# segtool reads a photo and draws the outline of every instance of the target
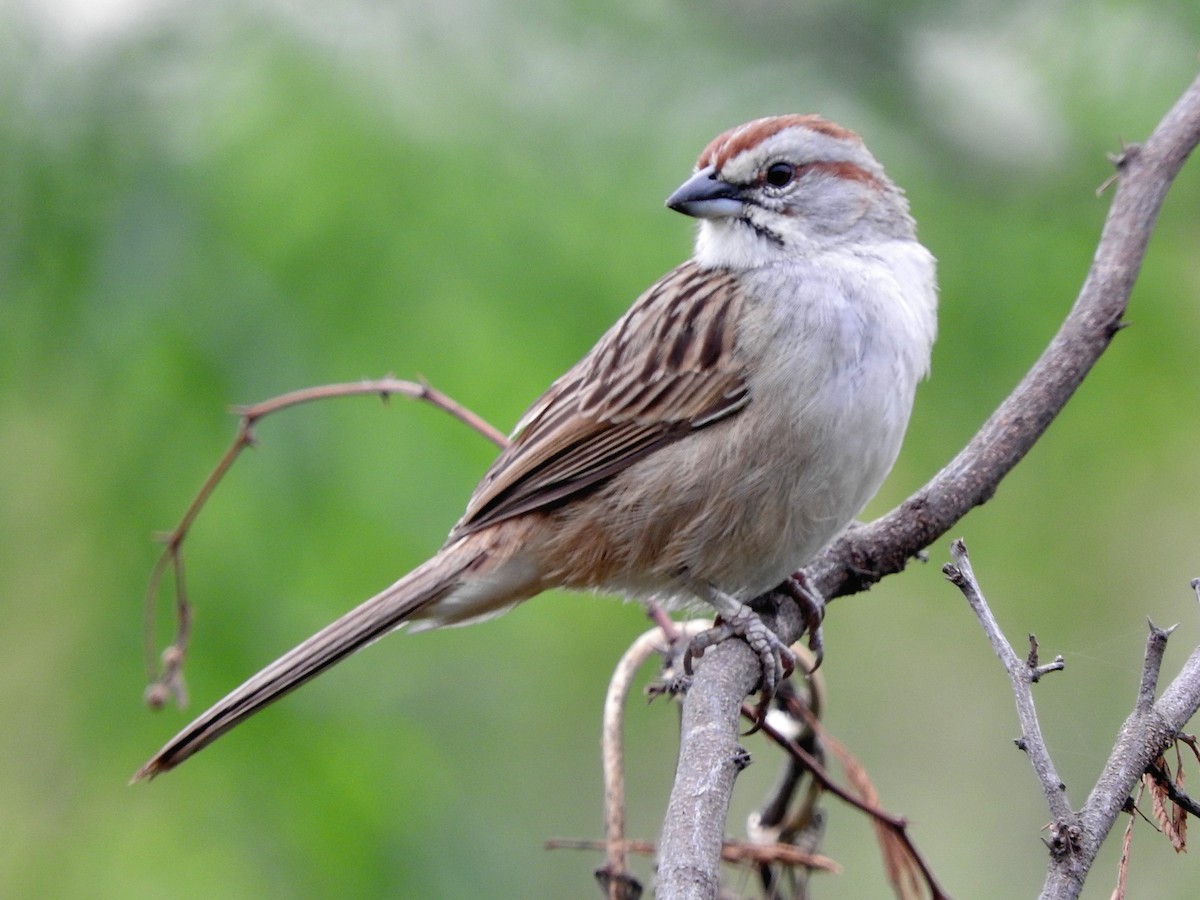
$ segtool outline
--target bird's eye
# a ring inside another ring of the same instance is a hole
[[[789,184],[795,178],[796,170],[792,164],[784,162],[778,162],[769,166],[765,173],[765,179],[766,183],[774,187],[780,188]]]

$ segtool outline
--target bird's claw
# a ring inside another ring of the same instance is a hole
[[[797,603],[805,622],[805,627],[809,637],[808,645],[814,656],[814,662],[808,674],[815,672],[821,665],[824,655],[824,648],[822,624],[825,613],[826,604],[821,594],[809,584],[804,572],[799,571],[784,581],[780,587],[783,592]]]
[[[735,613],[722,615],[713,627],[695,636],[690,642],[684,655],[683,664],[685,673],[691,676],[693,659],[702,657],[707,649],[733,637],[742,637],[759,659],[762,670],[758,721],[762,719],[780,683],[796,669],[796,655],[786,646],[752,609],[743,605]]]

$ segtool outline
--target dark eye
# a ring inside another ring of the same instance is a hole
[[[765,180],[767,184],[777,188],[786,186],[795,178],[796,170],[792,164],[784,162],[777,162],[768,167],[765,174]]]

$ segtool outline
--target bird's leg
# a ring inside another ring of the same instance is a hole
[[[742,637],[758,657],[762,668],[761,695],[759,709],[765,711],[779,684],[795,670],[796,656],[762,620],[760,616],[745,604],[704,582],[690,582],[688,587],[716,609],[718,618],[713,628],[702,632],[692,639],[684,656],[684,671],[690,675],[692,671],[692,659],[701,657],[708,648],[732,637]]]

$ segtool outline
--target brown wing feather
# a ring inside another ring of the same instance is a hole
[[[742,295],[729,275],[701,269],[689,261],[669,273],[647,291],[579,363],[556,381],[524,416],[509,447],[501,453],[478,486],[463,517],[451,534],[455,537],[524,512],[550,506],[595,487],[654,450],[741,409],[749,402],[744,369],[733,353]]]

